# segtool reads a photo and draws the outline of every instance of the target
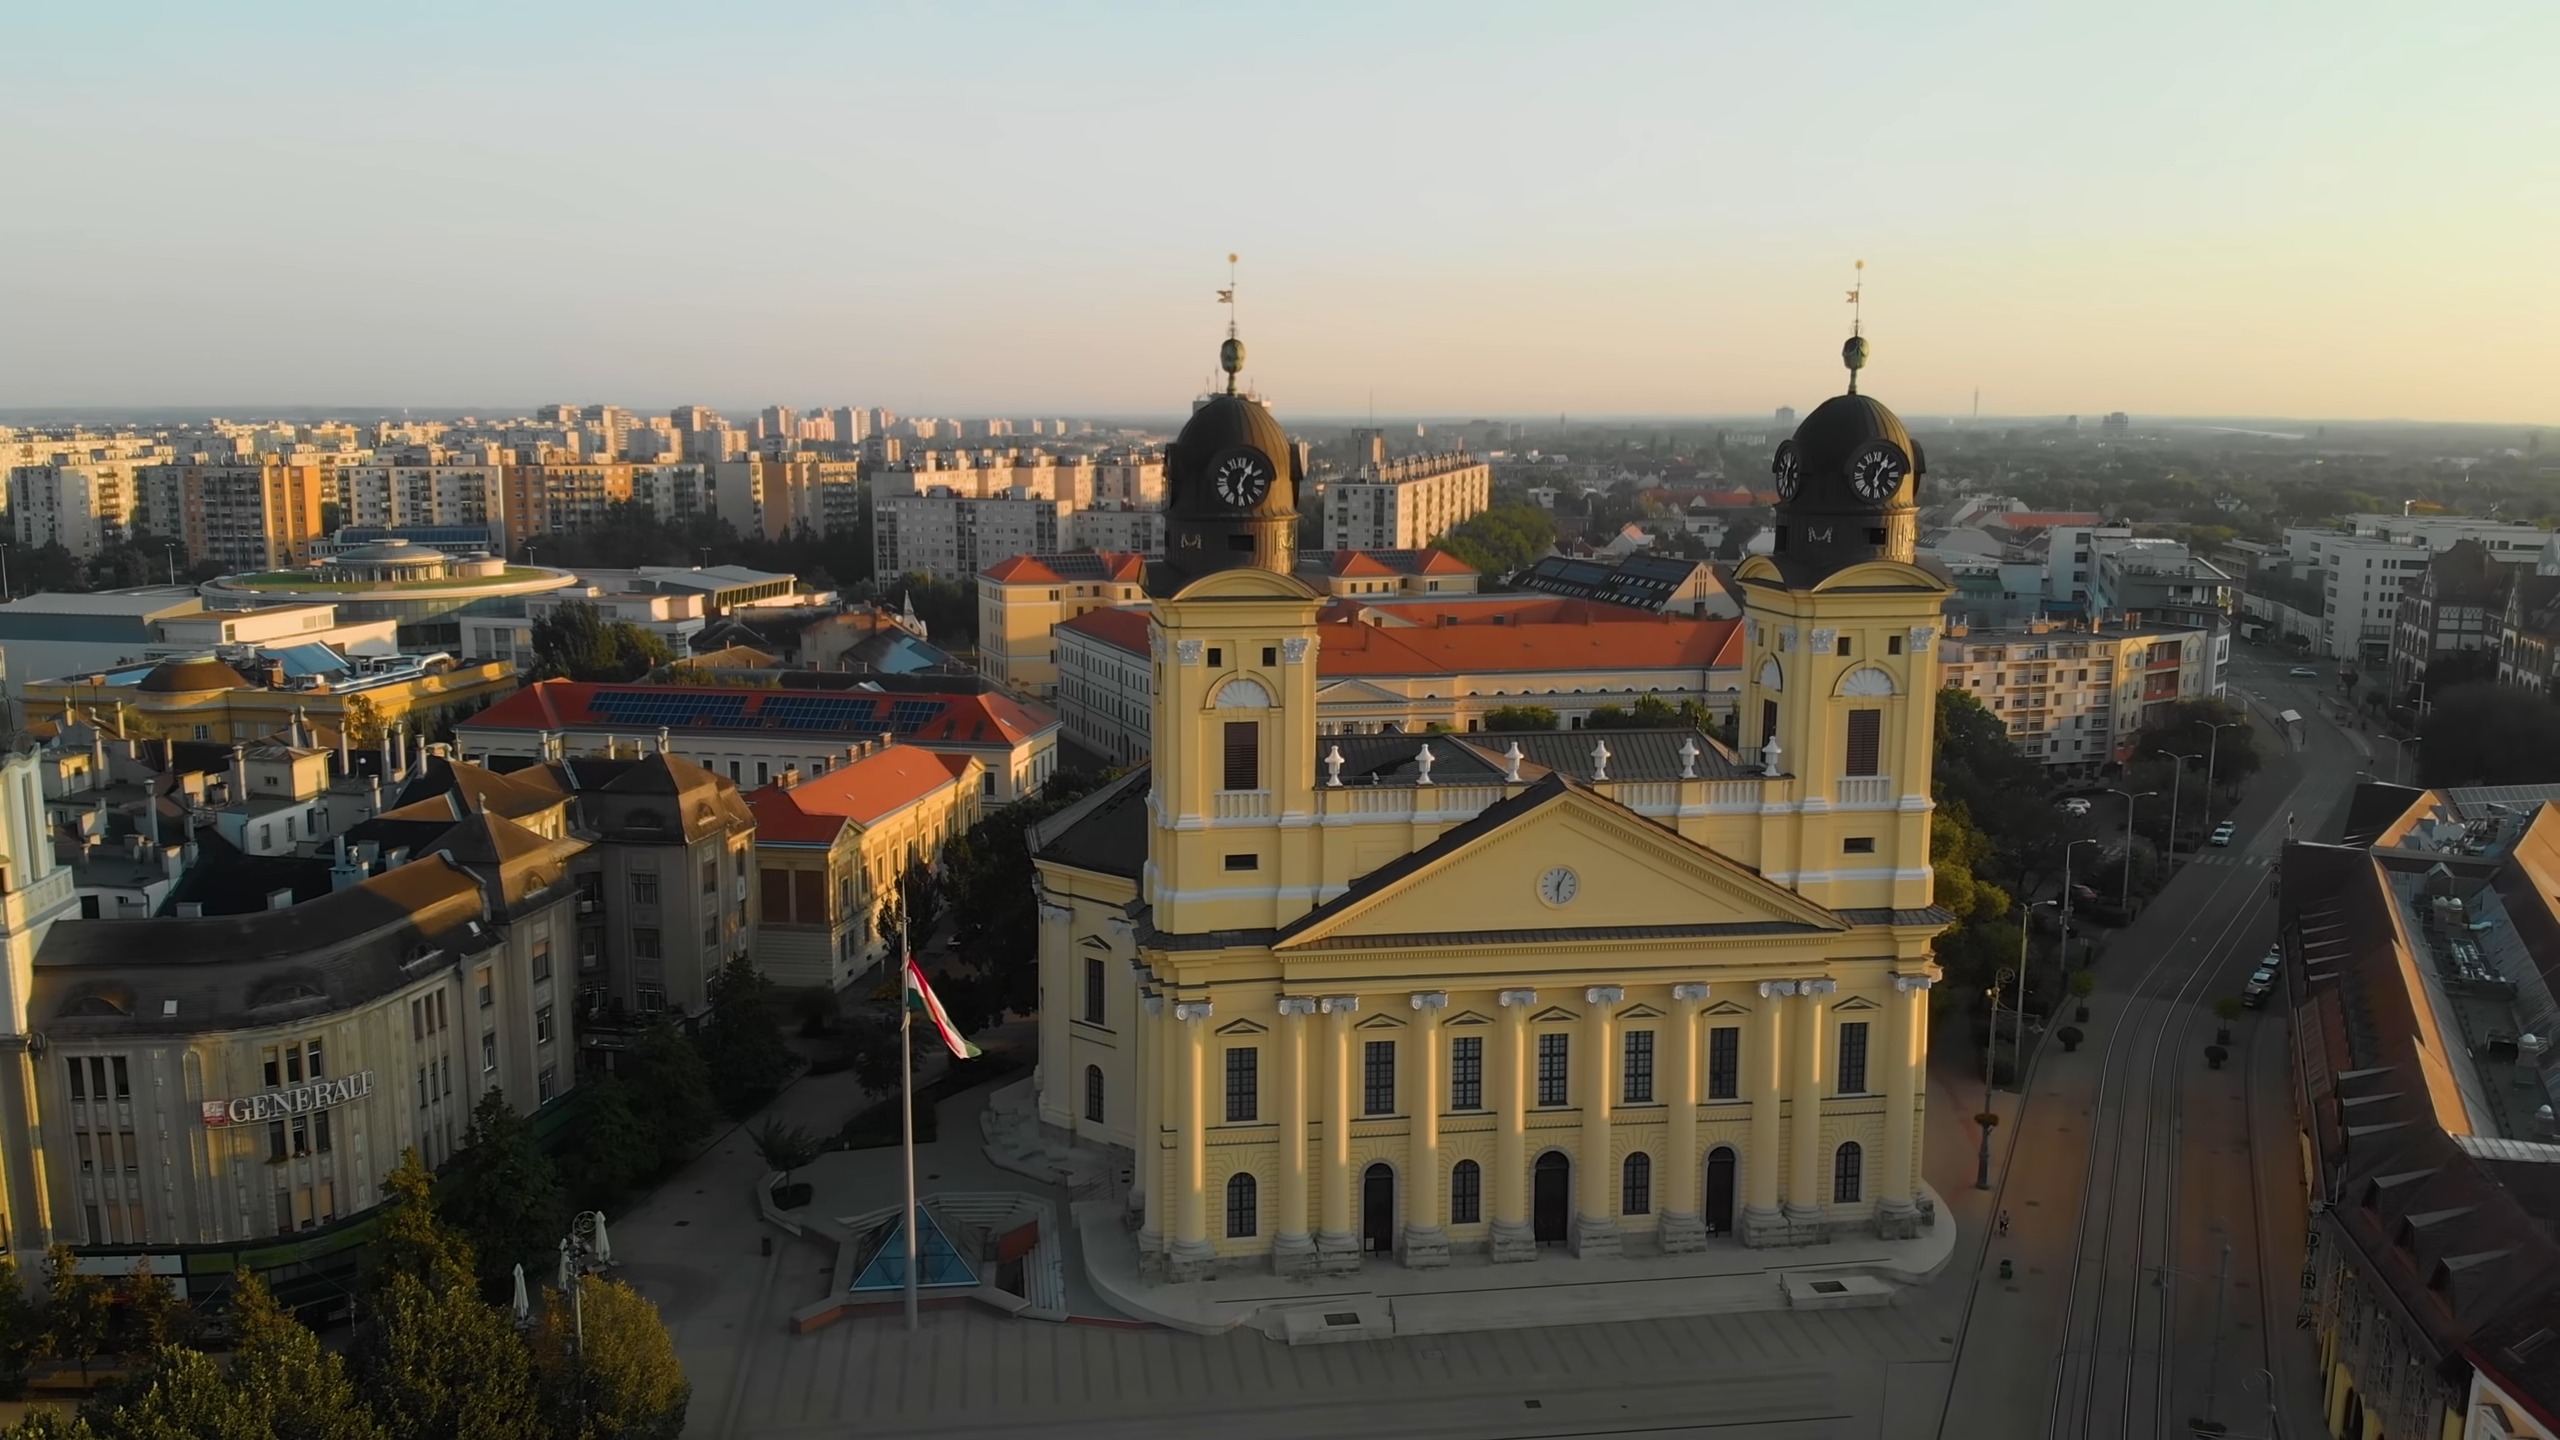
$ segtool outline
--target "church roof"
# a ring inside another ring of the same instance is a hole
[[[1067,809],[1034,825],[1027,838],[1035,857],[1080,869],[1134,880],[1140,877],[1147,856],[1149,768],[1142,765],[1090,794]]]

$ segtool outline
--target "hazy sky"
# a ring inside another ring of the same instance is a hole
[[[0,18],[0,405],[202,404],[860,403],[924,412],[1177,412],[1203,383],[1221,333],[1225,253],[1241,251],[1250,377],[1285,413],[1746,413],[1834,393],[1852,259],[1868,260],[1869,389],[1910,413],[2067,411],[2553,421],[2560,250],[2560,4],[1879,4],[1874,6],[1354,4],[341,4],[10,4]]]

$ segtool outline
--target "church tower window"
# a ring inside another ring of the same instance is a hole
[[[1260,788],[1259,763],[1259,724],[1252,721],[1229,721],[1223,726],[1223,789],[1229,791],[1252,791]]]
[[[1847,749],[1845,774],[1851,776],[1873,776],[1879,774],[1881,711],[1874,709],[1851,710],[1847,717]]]

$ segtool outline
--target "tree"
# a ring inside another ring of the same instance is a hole
[[[543,1440],[545,1429],[538,1416],[529,1348],[505,1311],[480,1300],[466,1275],[449,1275],[440,1285],[403,1272],[394,1275],[370,1306],[372,1317],[356,1346],[360,1385],[391,1440]]]
[[[15,1262],[0,1254],[0,1399],[16,1399],[23,1393],[33,1360],[44,1350],[45,1333],[42,1313],[26,1291]]]
[[[577,1098],[582,1107],[576,1142],[559,1167],[563,1189],[575,1210],[602,1209],[660,1166],[659,1141],[634,1110],[629,1089],[615,1073],[603,1072],[583,1083]]]
[[[172,1347],[157,1351],[84,1409],[82,1418],[99,1440],[278,1440],[276,1432],[261,1421],[252,1408],[243,1404],[229,1377],[207,1355],[191,1349]]]
[[[475,1274],[475,1261],[468,1241],[445,1225],[435,1206],[434,1179],[413,1147],[403,1152],[401,1163],[381,1182],[385,1201],[380,1210],[382,1229],[372,1248],[375,1280],[381,1285],[403,1275],[439,1285],[467,1282]]]
[[[800,1127],[782,1124],[778,1119],[769,1119],[750,1134],[760,1157],[771,1169],[782,1173],[786,1184],[794,1173],[826,1151],[825,1141]]]
[[[57,1242],[47,1250],[48,1304],[46,1318],[46,1352],[51,1358],[76,1362],[86,1383],[91,1358],[103,1350],[110,1338],[113,1313],[107,1288],[98,1277],[81,1272],[75,1255],[68,1246]]]
[[[1026,796],[987,814],[948,847],[944,885],[954,923],[951,948],[968,973],[942,997],[963,1029],[977,1029],[999,1021],[1006,1012],[1033,1013],[1041,1003],[1038,972],[1039,895],[1028,837],[1028,829],[1088,794],[1094,781],[1060,776],[1035,795]]]
[[[557,1172],[534,1138],[527,1122],[507,1101],[501,1088],[493,1087],[480,1098],[442,1197],[441,1215],[466,1238],[479,1258],[479,1280],[483,1298],[497,1301],[511,1293],[513,1267],[520,1263],[535,1271],[556,1248],[564,1217]]]
[[[1487,712],[1484,719],[1484,728],[1490,732],[1550,732],[1559,729],[1558,715],[1549,707],[1532,705],[1501,706]]]
[[[648,1172],[668,1170],[688,1159],[718,1117],[711,1082],[702,1053],[668,1019],[661,1019],[641,1034],[632,1052],[625,1087],[629,1107],[642,1121],[654,1144]]]
[[[574,1321],[564,1296],[547,1292],[531,1345],[542,1407],[560,1440],[677,1440],[683,1431],[691,1393],[665,1326],[654,1305],[629,1286],[593,1274],[579,1278],[580,1313]]]
[[[383,1440],[384,1432],[358,1395],[342,1358],[322,1346],[317,1335],[278,1304],[262,1280],[244,1270],[237,1273],[230,1313],[235,1337],[229,1373],[236,1403],[251,1410],[273,1440]]]
[[[811,1038],[822,1037],[841,1012],[841,1000],[833,986],[827,983],[798,988],[791,996],[792,1013],[801,1021],[801,1035]]]
[[[2560,706],[2531,692],[2493,684],[2470,684],[2432,693],[2433,702],[2420,725],[2419,782],[2430,787],[2535,784],[2560,779]]]
[[[19,1421],[3,1433],[9,1440],[101,1440],[96,1431],[80,1416],[42,1407],[29,1408]]]
[[[2147,759],[2181,754],[2205,756],[2211,761],[2214,781],[2219,784],[2234,784],[2257,772],[2263,762],[2244,708],[2220,697],[2174,700],[2140,733],[2135,755]],[[2238,727],[2215,730],[2209,727],[2236,723]],[[2205,761],[2196,761],[2193,767],[2201,771]]]
[[[788,1080],[797,1062],[773,1014],[770,982],[743,956],[732,956],[708,988],[708,1013],[695,1037],[716,1101],[734,1117],[749,1113]]]
[[[607,622],[595,605],[582,599],[563,603],[552,614],[534,622],[532,633],[535,677],[587,681],[634,681],[673,659],[666,645],[653,633],[625,621]]]
[[[1499,580],[1529,566],[1554,548],[1555,528],[1549,513],[1533,505],[1503,504],[1483,511],[1457,526],[1432,543],[1432,547],[1453,555],[1490,580]]]
[[[370,697],[359,694],[346,698],[343,709],[343,725],[349,746],[358,751],[378,750],[386,737],[385,725],[379,708]]]
[[[116,1288],[113,1301],[122,1352],[135,1361],[173,1345],[184,1343],[192,1329],[191,1312],[170,1281],[153,1270],[148,1257],[137,1257],[130,1273]]]

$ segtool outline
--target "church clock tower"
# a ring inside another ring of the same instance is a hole
[[[1740,743],[1768,774],[1795,777],[1793,803],[1763,814],[1762,874],[1836,909],[1917,909],[1932,903],[1929,852],[1930,777],[1937,671],[1934,652],[1949,586],[1915,562],[1918,478],[1926,471],[1922,448],[1891,409],[1856,389],[1868,342],[1854,334],[1842,351],[1850,376],[1848,392],[1822,403],[1776,451],[1773,467],[1777,496],[1770,551],[1747,560],[1737,572],[1747,630]]]
[[[1293,446],[1268,408],[1236,387],[1245,347],[1231,334],[1220,350],[1227,388],[1202,400],[1166,454],[1166,554],[1146,578],[1152,600],[1153,738],[1150,851],[1142,892],[1160,932],[1186,934],[1274,927],[1313,906],[1315,864],[1309,829],[1315,769],[1316,614],[1323,597],[1294,575],[1298,491],[1304,478]]]

